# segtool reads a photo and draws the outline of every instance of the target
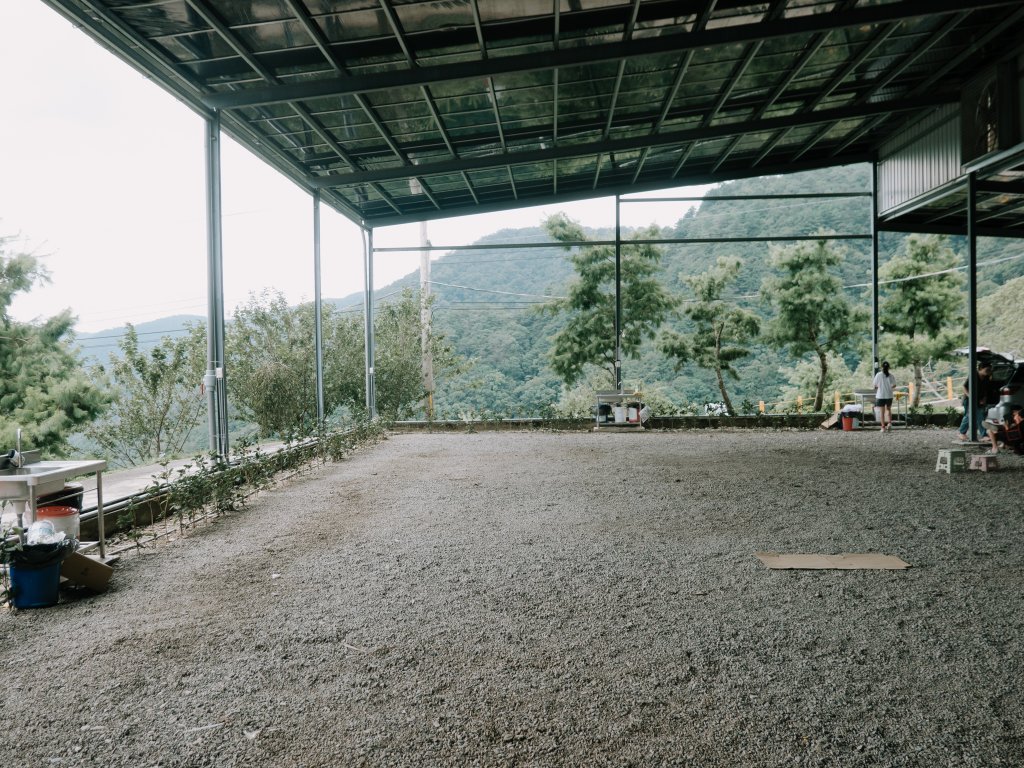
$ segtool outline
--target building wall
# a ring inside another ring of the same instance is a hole
[[[941,107],[889,139],[880,149],[878,168],[878,215],[882,216],[896,208],[925,196],[930,192],[962,177],[961,150],[960,107],[954,104]]]

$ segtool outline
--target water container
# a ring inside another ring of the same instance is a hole
[[[48,520],[53,524],[55,531],[63,531],[67,539],[79,540],[80,536],[80,515],[79,510],[72,506],[44,506],[37,508],[36,514],[37,520]]]
[[[58,560],[53,563],[41,566],[29,565],[9,565],[9,573],[12,596],[11,601],[15,608],[36,608],[47,607],[58,604],[61,562]]]

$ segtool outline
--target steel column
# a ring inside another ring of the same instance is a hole
[[[979,393],[975,393],[977,357],[976,351],[977,343],[976,311],[977,307],[976,274],[977,264],[977,213],[976,209],[977,179],[975,172],[970,172],[967,178],[967,217],[968,261],[967,277],[968,281],[968,365],[969,369],[967,378],[969,390],[968,406],[969,434],[972,442],[977,440],[979,426],[976,422],[976,400]]]
[[[324,409],[323,362],[322,311],[321,258],[321,230],[320,207],[320,190],[315,190],[313,194],[314,283],[314,333],[315,355],[315,375],[317,406],[317,426],[318,430],[323,428],[325,416]]]
[[[374,367],[374,328],[373,305],[373,228],[363,229],[364,235],[364,311],[366,408],[369,418],[376,418],[377,413],[376,406],[375,378]]]
[[[873,369],[873,374],[880,370],[879,344],[879,282],[878,278],[879,262],[879,234],[877,214],[878,208],[878,175],[877,162],[871,162],[872,180],[870,231],[872,246],[872,260],[871,264],[872,286],[872,325],[871,334]]]
[[[229,453],[227,414],[224,315],[220,142],[221,133],[219,112],[205,121],[205,138],[207,201],[207,246],[208,286],[207,331],[208,362],[204,382],[207,399],[210,451],[226,459]]]
[[[622,392],[621,347],[622,321],[621,281],[621,245],[620,196],[616,193],[615,200],[615,305],[614,328],[614,357],[615,387],[618,392]]]

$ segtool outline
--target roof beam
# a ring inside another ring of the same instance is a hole
[[[679,186],[679,182],[666,179],[654,182],[644,182],[634,185],[626,181],[608,186],[596,192],[587,186],[570,191],[564,190],[557,195],[537,195],[520,197],[516,202],[502,201],[485,202],[481,205],[455,205],[443,211],[400,216],[380,215],[368,215],[367,219],[374,227],[401,224],[420,220],[510,210],[523,207],[590,199],[599,196],[613,195],[617,193],[628,194]],[[833,162],[808,161],[800,163],[783,163],[763,169],[732,169],[722,174],[694,174],[686,176],[685,183],[695,185],[709,184],[744,178],[787,173],[833,166]],[[851,158],[849,162],[865,162],[870,159],[866,155]]]
[[[865,102],[887,86],[916,61],[955,29],[968,14],[964,12],[955,15],[944,23],[930,35],[923,45],[917,46],[895,65],[877,82],[872,85],[869,90],[857,100],[861,103]],[[806,142],[794,156],[796,160],[810,150],[828,133],[827,126]]]
[[[306,83],[291,83],[204,95],[201,100],[206,107],[217,109],[229,109],[331,96],[346,95],[442,82],[589,64],[737,43],[748,43],[786,36],[824,32],[834,29],[877,24],[887,24],[924,15],[939,15],[1017,4],[1017,0],[908,0],[904,2],[883,4],[755,23],[721,27],[680,34],[569,48],[561,47],[556,50],[391,71],[337,77]]]
[[[652,136],[648,135],[557,146],[545,149],[494,153],[489,155],[466,157],[455,160],[422,163],[416,167],[419,174],[425,175],[458,173],[464,171],[496,168],[511,164],[547,162],[557,159],[586,156],[601,153],[638,150],[648,146],[666,147],[705,139],[728,138],[745,133],[764,133],[799,125],[813,125],[895,112],[916,110],[947,103],[937,95],[930,98],[877,103],[819,111],[808,115],[800,114],[757,120],[687,129]],[[406,178],[409,169],[402,167],[387,168],[317,177],[309,181],[312,187],[319,188],[376,182]]]

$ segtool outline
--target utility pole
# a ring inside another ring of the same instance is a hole
[[[434,385],[433,362],[430,342],[431,330],[430,289],[430,244],[427,232],[427,222],[423,220],[420,224],[420,296],[421,310],[420,314],[421,326],[421,361],[423,386],[426,393],[425,409],[428,421],[433,419],[433,401]]]

